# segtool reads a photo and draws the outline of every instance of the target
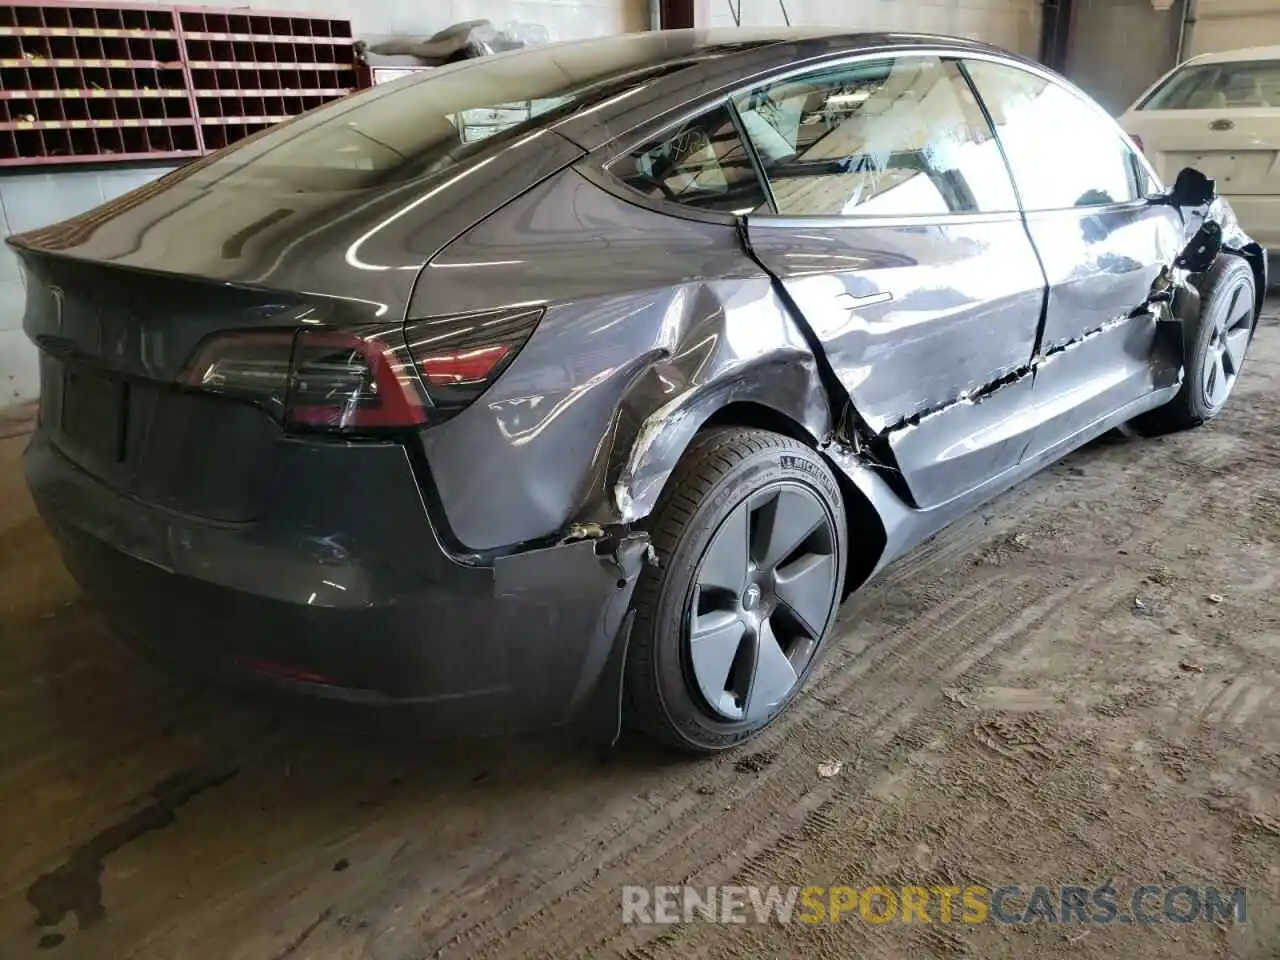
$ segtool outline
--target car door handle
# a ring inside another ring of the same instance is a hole
[[[837,299],[844,308],[848,310],[862,309],[874,305],[894,300],[892,293],[886,291],[861,297],[845,292],[838,295]]]

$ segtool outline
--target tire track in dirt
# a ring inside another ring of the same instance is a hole
[[[789,765],[762,763],[759,775],[744,788],[735,767],[745,757],[769,756],[784,724],[802,723],[808,717],[830,710],[826,698],[807,691],[793,706],[787,717],[755,743],[748,754],[735,753],[717,760],[702,762],[706,773],[695,791],[687,766],[676,767],[673,774],[651,792],[660,794],[675,790],[658,810],[643,804],[632,803],[621,819],[594,818],[612,825],[611,829],[579,837],[578,848],[587,850],[535,887],[516,894],[507,889],[501,909],[489,909],[487,903],[466,904],[466,924],[448,923],[442,935],[447,945],[470,939],[491,922],[504,918],[517,922],[539,909],[549,893],[554,896],[598,872],[601,862],[631,848],[661,840],[677,821],[701,807],[718,809],[727,798],[736,803],[751,800],[776,777],[787,773]],[[896,659],[915,652],[934,635],[927,632],[935,623],[944,632],[946,618],[959,608],[973,608],[983,588],[976,585],[970,592],[944,597],[927,596],[929,606],[916,625],[916,631],[894,643],[885,641],[896,628],[871,621],[866,626],[870,641],[848,636],[839,638],[841,646],[831,651],[813,678],[813,686],[821,685],[823,676],[843,671],[846,657],[855,661],[839,686],[825,693],[836,694]],[[502,877],[489,877],[486,887],[500,886]],[[432,918],[421,917],[418,926],[433,927]],[[871,656],[864,655],[868,645],[874,650]],[[589,831],[594,824],[582,825]]]
[[[958,736],[958,721],[966,718],[963,695],[950,699],[937,698],[917,720],[898,731],[886,749],[866,759],[873,761],[872,772],[848,783],[845,790],[823,802],[810,814],[801,830],[786,835],[740,870],[730,882],[766,885],[777,880],[786,867],[815,860],[813,846],[847,836],[868,787],[896,759],[947,739],[948,735]],[[1054,567],[1064,573],[1074,570],[1081,575],[1076,586],[1055,610],[1071,605],[1074,618],[1084,623],[1128,607],[1130,597],[1139,585],[1134,570],[1126,577],[1107,573],[1117,567],[1108,557],[1068,551],[1058,558],[1032,555],[1024,563]],[[1172,530],[1186,517],[1198,495],[1161,470],[1159,461],[1130,473],[1134,491],[1163,493],[1134,535],[1120,542],[1120,553],[1158,555]],[[632,960],[725,956],[727,943],[717,929],[703,924],[670,930],[646,941],[645,928],[635,928],[598,944],[613,949],[629,947],[623,954]],[[1019,730],[994,729],[994,733],[975,726],[974,734],[981,742],[985,731],[997,751],[1036,760],[1037,740],[1026,745]],[[1240,685],[1234,695],[1222,696],[1229,723],[1254,714],[1261,703],[1256,684]],[[981,686],[984,678],[999,671],[1001,659],[1015,652],[1010,644],[981,659],[957,685],[964,691]],[[1037,643],[1033,625],[1021,637],[1023,648]],[[966,952],[964,943],[940,944],[943,951]],[[950,579],[964,579],[963,572]],[[1026,520],[1045,520],[1043,515]],[[847,951],[847,944],[836,949]]]
[[[668,828],[643,849],[636,847],[596,868],[589,881],[557,890],[559,895],[509,929],[523,949],[475,944],[486,932],[478,926],[468,938],[476,956],[597,954],[635,946],[647,936],[642,929],[619,930],[621,886],[625,883],[647,884],[720,881],[775,848],[781,850],[831,820],[835,785],[812,786],[812,763],[863,740],[857,759],[871,772],[897,753],[921,748],[933,736],[944,734],[959,715],[959,707],[942,692],[947,681],[966,689],[976,687],[1014,650],[1031,642],[1036,627],[1079,595],[1087,596],[1090,609],[1101,611],[1120,606],[1133,585],[1101,579],[1113,564],[1095,557],[1065,555],[1048,564],[1028,560],[1029,572],[975,572],[970,568],[913,590],[892,579],[873,591],[860,612],[871,615],[885,606],[885,594],[892,589],[940,601],[894,640],[893,629],[881,630],[881,640],[863,645],[847,637],[836,647],[793,722],[761,740],[761,749],[775,754],[782,745],[790,761],[770,785],[736,794],[731,809],[708,831],[698,822],[681,832]],[[1134,536],[1123,541],[1130,551],[1148,550],[1164,536],[1186,507],[1181,492],[1172,491]],[[856,684],[871,696],[883,692],[900,693],[856,714],[839,704],[840,696]],[[938,662],[927,655],[944,643],[956,652]],[[856,724],[831,734],[838,717],[856,716]],[[749,800],[750,820],[735,813],[743,799]],[[953,592],[955,578],[970,581],[957,593]],[[816,719],[814,703],[829,708]]]
[[[724,876],[781,837],[794,833],[830,792],[831,786],[812,787],[814,762],[848,747],[869,730],[900,730],[929,700],[945,702],[941,688],[947,680],[960,675],[954,668],[967,639],[989,633],[1048,594],[1060,605],[1077,593],[1094,593],[1098,582],[1088,576],[1112,567],[1106,559],[1068,554],[1053,558],[1050,570],[1028,559],[1031,573],[960,566],[931,581],[916,579],[925,571],[893,571],[845,608],[841,621],[861,620],[861,630],[842,635],[789,715],[755,744],[756,754],[785,757],[764,767],[762,774],[745,785],[727,760],[716,762],[698,794],[685,782],[661,809],[647,813],[502,908],[448,926],[434,942],[439,956],[567,955],[584,948],[581,931],[606,932],[595,943],[607,942],[619,921],[619,887],[629,882],[673,883],[714,872]],[[1176,486],[1141,527],[1119,542],[1135,553],[1161,540],[1185,507],[1185,495]],[[1027,505],[1028,496],[1019,496],[1024,511],[1001,511],[994,533],[1018,522],[1043,521],[1043,504]],[[870,692],[892,692],[898,695],[855,711],[841,704],[841,695],[855,686]],[[1131,473],[1134,490],[1170,485],[1154,463]],[[891,615],[908,611],[922,611],[907,627],[897,628]],[[953,552],[943,540],[924,548],[950,560]],[[967,548],[981,542],[976,522],[962,538]],[[929,654],[942,646],[958,652],[939,661]],[[1016,589],[1028,583],[1039,584],[1030,594]],[[927,665],[911,672],[912,661]]]
[[[871,750],[863,755],[864,764],[857,775],[844,780],[809,811],[798,828],[788,832],[747,860],[731,878],[699,881],[764,886],[777,882],[785,864],[803,861],[806,846],[827,841],[849,827],[853,810],[890,766],[972,721],[974,713],[963,703],[964,697],[922,696],[922,709],[886,734],[873,737]],[[1063,585],[1029,606],[992,641],[970,649],[953,665],[961,668],[950,677],[960,690],[973,690],[1001,669],[1005,661],[1036,641],[1036,632],[1082,592],[1095,596],[1100,604],[1116,603],[1125,591],[1119,584],[1104,585],[1100,577]],[[697,948],[704,932],[695,927],[674,928],[654,936],[654,928],[629,927],[583,951],[588,956],[619,952],[629,960],[664,960],[703,955]]]
[[[766,886],[779,882],[789,866],[809,860],[805,849],[815,844],[829,845],[834,838],[847,837],[867,794],[893,765],[950,735],[965,736],[975,716],[962,697],[934,697],[920,714],[878,743],[876,749],[865,756],[866,768],[859,776],[847,779],[839,790],[823,800],[805,818],[799,829],[786,834],[750,860],[725,883]],[[1003,642],[975,652],[954,686],[965,692],[978,688],[1002,669],[1006,660],[1038,642],[1037,631],[1081,594],[1091,597],[1090,606],[1100,612],[1122,602],[1129,587],[1121,582],[1105,582],[1101,577],[1080,581],[1050,597],[1011,625]],[[654,932],[655,928],[632,927],[582,952],[590,957],[618,951],[629,960],[667,960],[718,955],[719,934],[714,927],[697,924]],[[973,726],[971,734],[1010,764],[1032,768],[1049,755],[1045,745],[1037,738],[1034,724],[1021,714],[1007,719],[997,714]],[[917,875],[892,878],[908,884],[919,881]]]
[[[729,875],[791,831],[800,830],[841,785],[814,785],[813,758],[827,755],[845,758],[854,752],[868,768],[915,738],[903,739],[903,732],[941,696],[941,685],[962,680],[981,661],[1001,658],[1079,589],[1091,589],[1096,583],[1032,573],[995,582],[979,582],[899,635],[898,642],[885,645],[866,669],[838,672],[818,688],[807,712],[761,744],[761,753],[786,756],[769,767],[773,775],[728,785],[728,811],[719,790],[714,805],[685,799],[664,812],[662,827],[641,846],[630,836],[602,852],[590,879],[567,873],[540,891],[542,903],[518,913],[519,905],[456,940],[469,956],[504,956],[512,953],[508,938],[534,954],[562,957],[586,950],[591,953],[619,931],[620,888],[627,883],[715,882]],[[855,713],[830,706],[855,684],[869,692]]]
[[[621,824],[596,842],[592,848],[532,890],[505,901],[501,909],[482,918],[471,912],[466,927],[445,932],[452,946],[487,936],[491,927],[523,922],[546,907],[548,899],[559,900],[580,884],[598,876],[603,866],[646,844],[661,844],[678,824],[700,809],[706,815],[718,812],[727,800],[735,805],[760,803],[778,777],[786,778],[796,767],[790,760],[778,763],[761,762],[759,775],[744,785],[736,767],[746,757],[773,757],[782,730],[830,709],[825,701],[810,693],[802,696],[782,723],[764,734],[747,755],[738,753],[710,762],[699,793],[687,781],[688,767],[677,770],[681,789],[659,809],[647,809],[639,819]],[[904,634],[898,642],[882,642],[893,628],[881,628],[871,642],[875,653],[853,667],[838,686],[823,692],[836,695],[866,675],[892,668],[895,662],[918,652],[919,647],[941,635],[952,612],[974,609],[980,589],[976,587],[967,593],[955,595],[938,604],[921,618],[915,630]],[[830,655],[815,680],[842,668]],[[861,652],[866,645],[843,637]]]

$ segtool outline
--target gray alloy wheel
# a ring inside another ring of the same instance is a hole
[[[844,594],[848,531],[844,499],[836,474],[820,453],[797,439],[755,428],[717,425],[696,436],[667,483],[648,523],[659,564],[643,569],[633,599],[635,615],[624,674],[624,718],[629,726],[682,751],[707,754],[730,748],[756,736],[785,710],[818,660]]]
[[[1185,325],[1183,339],[1186,346],[1184,381],[1178,394],[1165,405],[1137,418],[1134,424],[1146,433],[1156,434],[1196,427],[1216,417],[1224,408],[1240,376],[1256,324],[1257,308],[1254,273],[1248,262],[1235,255],[1223,254],[1197,282],[1201,297],[1200,315]]]
[[[755,721],[765,718],[790,696],[817,648],[836,592],[838,565],[834,552],[836,539],[830,513],[810,488],[780,481],[752,495],[735,507],[721,524],[700,563],[688,612],[688,647],[692,674],[709,709],[721,719]]]
[[[1219,311],[1213,321],[1201,378],[1206,410],[1215,413],[1226,403],[1239,376],[1253,332],[1255,307],[1252,287],[1239,282],[1230,289],[1226,309]]]

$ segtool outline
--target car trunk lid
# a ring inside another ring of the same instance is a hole
[[[1194,167],[1217,181],[1219,192],[1225,195],[1280,195],[1280,151],[1280,110],[1268,108],[1239,108],[1215,110],[1195,110],[1136,111],[1123,118],[1126,131],[1141,140],[1145,153],[1165,181],[1172,182],[1183,167]]]

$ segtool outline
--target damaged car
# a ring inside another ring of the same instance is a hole
[[[42,394],[38,427],[23,462],[31,491],[71,573],[119,631],[161,658],[234,683],[247,680],[447,734],[512,731],[581,721],[610,740],[624,723],[694,753],[726,749],[757,735],[790,705],[821,657],[844,598],[948,522],[1105,431],[1135,420],[1150,432],[1195,426],[1218,415],[1240,376],[1267,283],[1267,262],[1205,176],[1188,169],[1169,187],[1100,107],[1040,65],[979,43],[909,34],[671,31],[544,47],[451,65],[354,95],[198,160],[81,217],[10,239],[26,273],[25,330],[39,348]]]

